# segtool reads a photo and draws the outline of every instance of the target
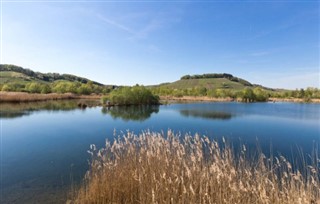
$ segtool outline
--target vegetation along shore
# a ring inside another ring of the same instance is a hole
[[[67,203],[190,203],[213,203],[228,204],[233,203],[238,204],[247,203],[266,204],[270,203],[277,204],[296,204],[300,203],[313,204],[320,203],[319,160],[317,150],[310,156],[314,165],[303,164],[301,168],[294,166],[283,157],[268,158],[261,152],[257,152],[254,156],[248,153],[246,147],[242,146],[239,153],[235,153],[232,147],[225,142],[219,143],[204,136],[194,135],[179,136],[170,131],[166,134],[146,131],[138,135],[128,132],[124,135],[120,135],[115,141],[107,141],[105,148],[98,150],[93,144],[89,152],[92,156],[90,169],[86,174],[85,179],[80,187],[71,192],[70,199]]]
[[[300,102],[308,102],[319,103],[320,99],[320,89],[311,87],[304,89],[289,90],[268,88],[261,85],[253,84],[248,81],[232,75],[224,73],[220,74],[216,73],[197,75],[189,75],[183,76],[175,82],[149,86],[131,86],[106,85],[84,78],[68,74],[48,73],[43,73],[37,72],[14,65],[0,64],[0,102],[21,102],[66,99],[89,98],[95,99],[100,98],[105,102],[110,102],[111,104],[126,105],[151,104],[158,103],[159,99],[167,100],[190,101],[230,101],[253,102],[277,101]]]

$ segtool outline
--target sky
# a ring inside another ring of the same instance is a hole
[[[73,74],[106,84],[125,85],[132,85],[136,84],[151,85],[178,80],[182,76],[188,74],[219,73],[228,73],[254,83],[274,88],[294,88],[320,87],[319,45],[320,5],[319,1],[164,1],[55,1],[29,1],[1,0],[1,63],[18,65],[35,71]]]

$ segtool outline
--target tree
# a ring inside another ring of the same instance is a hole
[[[205,87],[201,87],[196,89],[197,93],[197,95],[202,96],[206,96],[207,94],[207,89]]]
[[[64,82],[56,82],[58,83],[54,83],[52,89],[53,92],[58,93],[65,93],[67,92],[66,88],[67,84]]]
[[[27,84],[25,89],[30,93],[40,93],[42,88],[41,86],[43,86],[39,83],[35,82],[32,82]]]
[[[267,93],[262,89],[258,87],[257,87],[253,90],[254,96],[254,100],[260,102],[267,101],[268,97],[269,97]]]
[[[10,92],[8,91],[13,91],[12,87],[8,84],[4,84],[2,87],[1,91]]]
[[[249,88],[244,88],[246,89],[243,89],[241,93],[242,99],[242,101],[247,102],[251,102],[255,101],[255,96],[253,90]]]
[[[303,88],[301,88],[298,94],[299,99],[300,98],[304,98],[305,94],[305,92]]]
[[[152,94],[151,90],[148,89],[143,86],[135,86],[133,87],[123,87],[119,89],[115,90],[114,90],[110,93],[108,98],[112,104],[123,105],[133,105],[152,104],[158,104],[159,102],[159,97],[157,96]]]
[[[90,86],[87,84],[81,84],[81,86],[77,89],[77,93],[80,94],[87,95],[91,94],[92,90]]]
[[[47,84],[43,84],[42,86],[41,84],[41,92],[42,94],[46,94],[51,93],[51,87],[48,85]]]

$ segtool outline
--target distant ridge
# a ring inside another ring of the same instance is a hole
[[[174,82],[168,83],[169,82],[154,85],[150,87],[166,88],[179,90],[202,89],[204,88],[208,90],[218,89],[231,90],[241,90],[245,88],[250,88],[252,89],[258,87],[266,90],[273,91],[277,91],[274,89],[262,86],[263,85],[253,84],[246,80],[232,75],[227,73],[205,73],[207,74],[184,75],[178,80]]]
[[[20,80],[30,81],[34,80],[46,82],[53,82],[59,80],[64,80],[74,82],[86,83],[90,81],[89,79],[69,74],[49,73],[47,73],[35,72],[30,69],[24,68],[19,66],[8,64],[0,64],[0,72],[12,72],[24,74],[22,76],[16,77],[22,79]],[[102,86],[105,85],[95,81],[92,81],[92,83],[101,86]],[[14,77],[13,73],[10,77]]]
[[[233,76],[233,75],[225,73],[206,73],[208,74],[196,75],[186,75],[181,77],[181,80],[192,79],[204,79],[221,78],[225,78],[230,80],[231,81],[238,82],[244,85],[245,86],[254,86],[251,83],[243,79],[236,77]]]

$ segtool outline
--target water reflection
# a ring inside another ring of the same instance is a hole
[[[20,103],[1,103],[0,106],[0,118],[12,119],[24,116],[28,116],[37,111],[69,111],[74,110],[78,108],[78,100],[69,100],[67,101],[44,101],[40,102]]]
[[[320,104],[263,103],[244,104],[240,103],[210,103],[188,104],[175,104],[159,106],[137,106],[104,108],[100,107],[87,109],[85,112],[78,108],[78,100],[68,101],[52,101],[33,103],[7,104],[0,103],[0,117],[8,119],[3,120],[2,139],[2,181],[3,199],[1,203],[47,203],[49,199],[54,203],[65,203],[66,193],[71,187],[71,174],[72,176],[72,183],[81,181],[88,167],[87,160],[91,157],[87,153],[90,144],[96,144],[99,148],[105,146],[105,139],[113,140],[112,134],[114,129],[121,131],[129,130],[138,133],[149,128],[153,131],[164,131],[171,129],[176,132],[187,133],[205,135],[218,141],[224,136],[236,149],[239,143],[247,145],[247,152],[254,152],[258,138],[261,151],[268,154],[272,145],[272,154],[277,155],[278,152],[295,160],[295,152],[300,155],[311,154],[314,145],[320,144],[319,130]],[[302,148],[297,152],[294,147]],[[85,103],[90,107],[90,103]]]
[[[201,118],[207,119],[211,119],[226,120],[231,119],[234,115],[231,114],[231,113],[219,111],[205,110],[200,110],[192,109],[186,110],[188,109],[184,109],[179,111],[182,116],[188,117]]]
[[[103,107],[102,109],[102,113],[105,114],[110,114],[110,116],[114,119],[121,119],[125,121],[139,121],[141,122],[146,120],[151,117],[152,113],[158,113],[159,111],[159,106],[157,105],[148,105],[146,106],[124,106],[120,107],[116,106],[112,107]]]

